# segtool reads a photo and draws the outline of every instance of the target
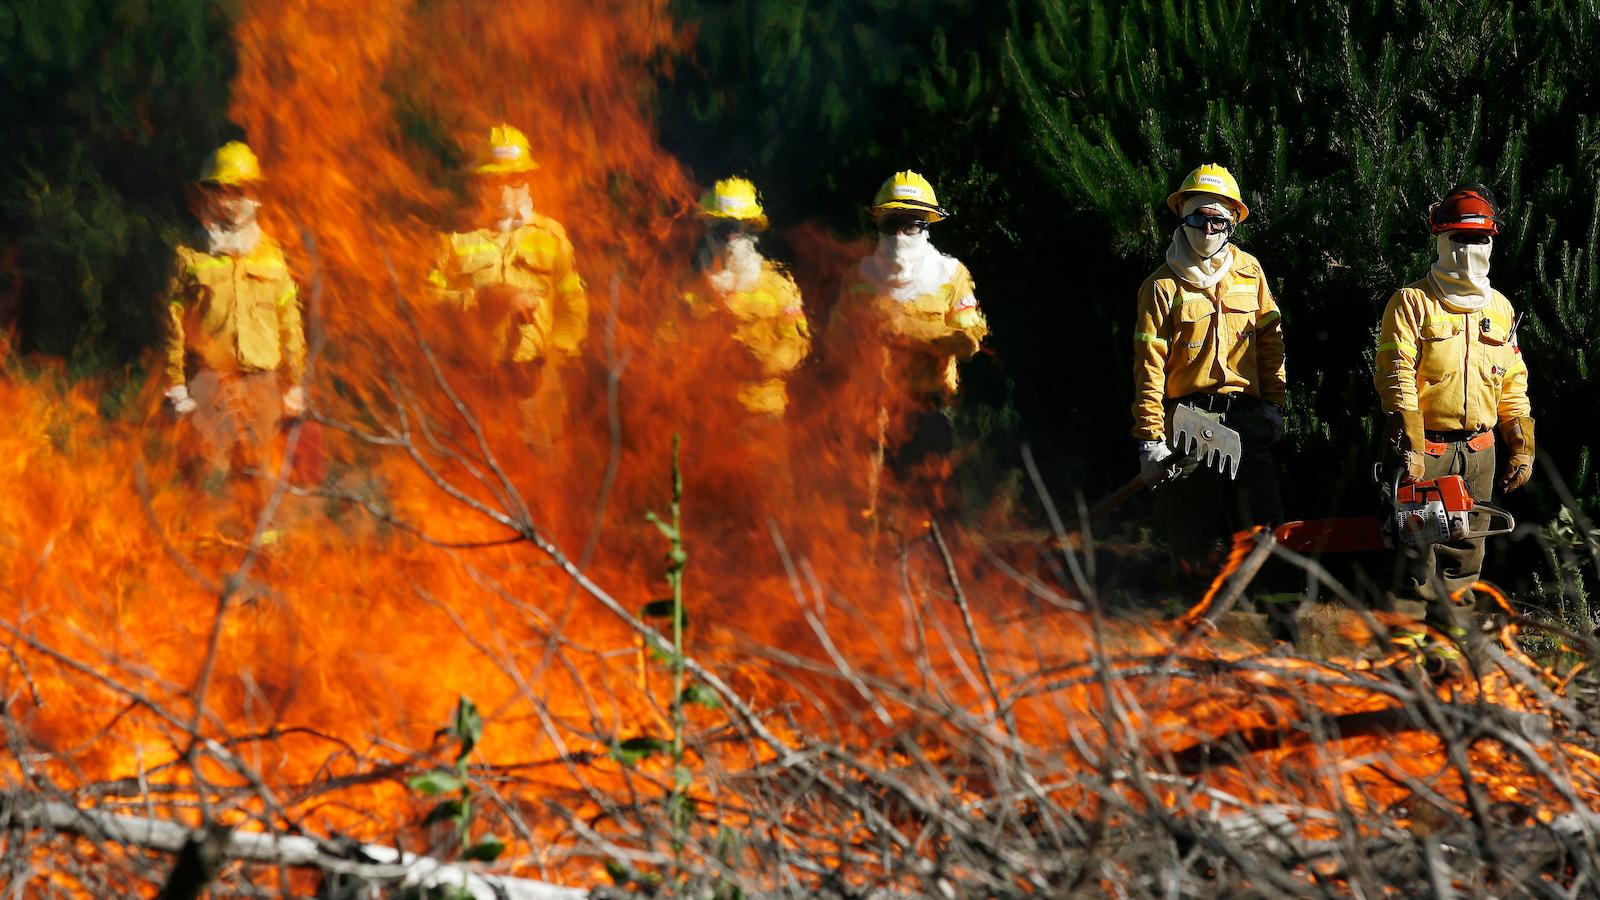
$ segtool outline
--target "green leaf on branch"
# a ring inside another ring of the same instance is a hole
[[[694,683],[685,687],[680,697],[680,703],[697,705],[707,708],[716,709],[721,707],[720,697],[707,685],[700,683]]]
[[[655,526],[668,540],[676,542],[680,538],[677,529],[653,512],[647,512],[644,519]]]
[[[688,767],[681,765],[674,766],[674,784],[676,789],[683,790],[689,787],[693,781],[693,773]]]
[[[483,724],[481,715],[473,702],[465,696],[461,696],[453,713],[448,733],[460,742],[461,746],[457,756],[457,762],[463,761],[476,745],[482,734]]]
[[[506,848],[505,844],[497,838],[488,836],[466,849],[463,854],[464,859],[485,862],[492,862],[500,856]]]
[[[635,880],[632,871],[624,864],[614,859],[606,859],[603,864],[608,875],[617,886],[625,886]]]
[[[650,602],[641,607],[641,618],[656,618],[671,619],[674,614],[675,601],[671,598],[662,598]],[[684,620],[687,624],[687,612],[685,611]]]
[[[460,790],[465,786],[465,782],[458,774],[445,770],[436,770],[415,776],[408,780],[408,785],[411,789],[428,796],[438,796]]]
[[[653,736],[643,735],[629,738],[615,745],[611,755],[625,765],[632,766],[655,753],[667,751],[671,747],[667,742]]]
[[[422,825],[430,825],[443,822],[461,823],[466,816],[466,809],[461,800],[449,799],[436,804],[429,812],[423,821]]]

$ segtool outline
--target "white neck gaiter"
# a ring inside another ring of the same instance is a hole
[[[1446,306],[1458,312],[1478,311],[1487,306],[1492,295],[1488,274],[1494,239],[1482,244],[1465,244],[1450,240],[1448,235],[1439,235],[1436,240],[1437,258],[1428,275],[1429,282]]]
[[[203,225],[207,241],[208,251],[213,254],[220,254],[238,257],[248,255],[259,245],[261,238],[261,231],[258,220],[252,214],[247,222],[236,225],[208,222]]]
[[[890,234],[880,235],[875,252],[882,263],[882,268],[887,282],[903,284],[915,277],[916,273],[927,260],[936,254],[926,230],[912,235]]]
[[[860,268],[863,275],[883,293],[898,301],[907,301],[937,291],[954,275],[957,264],[956,260],[939,252],[931,243],[926,231],[914,235],[880,234],[875,252],[862,261]]]
[[[1231,270],[1235,253],[1229,243],[1230,234],[1223,232],[1208,234],[1202,229],[1194,229],[1180,224],[1174,233],[1166,255],[1166,261],[1182,280],[1201,289],[1209,289],[1222,280]],[[1184,216],[1209,207],[1217,214],[1226,216],[1231,223],[1234,219],[1231,209],[1223,199],[1215,195],[1201,193],[1188,196],[1180,211]]]
[[[754,289],[760,276],[763,259],[753,235],[740,233],[732,235],[725,244],[718,246],[713,242],[701,250],[701,262],[707,278],[713,289],[724,295],[748,292]]]

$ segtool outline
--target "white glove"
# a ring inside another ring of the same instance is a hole
[[[1283,436],[1285,429],[1284,410],[1276,404],[1268,404],[1263,407],[1263,412],[1271,428],[1270,442],[1275,443]]]
[[[1141,467],[1141,476],[1146,482],[1154,483],[1166,480],[1169,476],[1168,468],[1163,462],[1174,455],[1164,440],[1141,442],[1139,446],[1139,456]]]
[[[168,388],[164,393],[174,413],[181,415],[193,412],[197,408],[197,403],[190,395],[185,385],[175,385]]]
[[[292,387],[285,391],[282,398],[283,408],[287,418],[297,418],[305,414],[306,408],[303,388],[297,385]]]

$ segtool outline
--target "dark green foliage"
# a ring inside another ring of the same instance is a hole
[[[20,328],[25,348],[76,357],[81,366],[128,360],[156,338],[156,297],[169,271],[171,246],[187,225],[181,190],[211,148],[238,135],[224,120],[234,53],[229,36],[232,4],[189,0],[16,0],[0,7],[0,105],[7,123],[0,131],[0,246],[18,255],[21,283]]]

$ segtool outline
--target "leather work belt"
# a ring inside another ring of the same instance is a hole
[[[1225,413],[1235,409],[1242,409],[1259,405],[1259,399],[1252,395],[1243,392],[1223,394],[1200,392],[1177,398],[1174,402],[1213,412]]]
[[[1494,442],[1493,432],[1489,430],[1469,431],[1465,430],[1443,431],[1434,431],[1430,430],[1425,432],[1426,441],[1425,452],[1431,456],[1438,457],[1447,452],[1452,444],[1464,443],[1471,452],[1479,452],[1492,446]]]

